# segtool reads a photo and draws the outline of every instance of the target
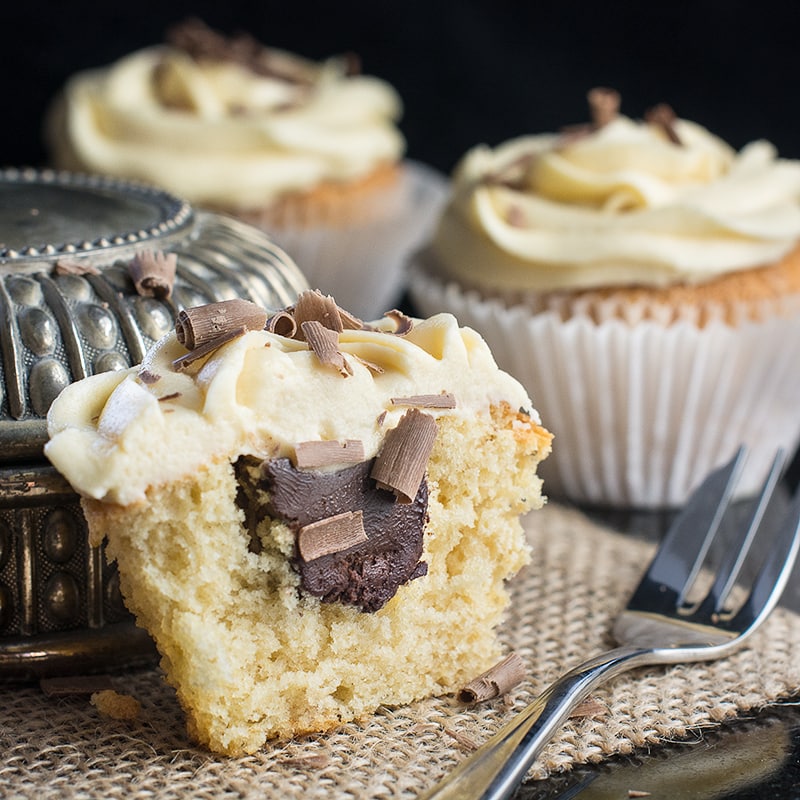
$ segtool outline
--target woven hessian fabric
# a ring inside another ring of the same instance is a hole
[[[552,505],[529,516],[528,527],[534,551],[533,563],[513,580],[513,606],[501,631],[504,646],[520,653],[530,669],[530,680],[506,697],[468,708],[452,697],[431,699],[403,708],[383,708],[359,724],[349,724],[331,733],[271,744],[255,755],[234,759],[215,756],[193,746],[184,733],[183,718],[173,692],[155,669],[114,676],[115,689],[138,699],[143,709],[135,721],[119,721],[102,716],[86,697],[48,698],[35,686],[0,688],[0,796],[7,798],[123,798],[130,800],[149,798],[329,798],[333,797],[412,798],[454,767],[471,749],[565,669],[611,645],[608,632],[614,616],[625,603],[652,551],[652,545],[598,526],[578,512]],[[592,695],[593,716],[575,716],[548,746],[530,774],[534,779],[689,734],[800,694],[800,618],[780,608],[744,650],[720,662],[662,668],[645,668],[622,676]]]

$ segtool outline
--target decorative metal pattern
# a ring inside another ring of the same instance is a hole
[[[102,372],[126,368],[140,362],[147,349],[171,328],[181,308],[237,297],[247,298],[269,309],[288,306],[308,284],[290,258],[260,231],[230,218],[194,210],[184,202],[152,188],[95,177],[29,170],[0,170],[0,677],[29,678],[47,674],[111,668],[150,661],[155,657],[151,641],[133,623],[122,602],[115,565],[107,563],[103,548],[90,548],[78,497],[43,457],[47,412],[55,396],[71,382]],[[137,295],[127,265],[140,249],[157,249],[177,255],[176,281],[169,301]],[[80,266],[69,274],[55,268],[60,258]]]

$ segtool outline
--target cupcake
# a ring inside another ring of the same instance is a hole
[[[403,108],[395,90],[381,79],[360,74],[356,57],[334,57],[320,63],[262,45],[246,34],[228,38],[191,19],[169,31],[166,44],[137,51],[107,67],[75,74],[56,98],[45,120],[45,138],[53,166],[139,180],[161,186],[199,206],[235,215],[262,228],[295,259],[311,284],[336,295],[351,311],[368,320],[383,314],[403,291],[405,257],[429,234],[429,221],[442,200],[444,181],[434,170],[404,159],[405,141],[397,126]]]
[[[779,446],[793,453],[800,438],[800,248],[800,164],[780,159],[768,141],[755,141],[737,152],[702,126],[678,117],[664,104],[637,120],[620,115],[618,94],[601,88],[590,93],[591,122],[556,134],[523,136],[494,148],[479,146],[466,153],[453,172],[451,197],[429,245],[413,261],[411,297],[422,314],[446,310],[483,334],[502,366],[526,384],[555,437],[555,455],[542,470],[549,494],[589,504],[647,508],[679,507],[705,474],[744,444],[751,451],[743,493],[757,487]]]
[[[46,455],[80,493],[92,540],[108,539],[107,552],[117,560],[124,601],[157,642],[167,680],[176,688],[192,738],[213,751],[233,755],[256,751],[269,738],[325,730],[369,713],[382,704],[396,705],[456,690],[503,659],[494,632],[509,599],[505,583],[530,558],[519,516],[544,502],[537,466],[550,450],[550,439],[521,384],[497,367],[484,340],[446,314],[415,322],[398,314],[366,327],[318,293],[306,292],[289,308],[271,315],[242,300],[183,310],[175,326],[134,369],[94,376],[72,384],[55,400],[49,415]]]

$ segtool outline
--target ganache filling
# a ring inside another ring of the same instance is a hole
[[[421,561],[424,530],[428,517],[428,485],[424,477],[412,502],[398,502],[393,492],[379,488],[370,476],[374,459],[334,471],[298,470],[287,457],[259,462],[243,457],[234,464],[240,488],[237,501],[244,510],[248,529],[254,542],[256,525],[267,516],[283,521],[295,534],[295,551],[290,563],[299,575],[302,590],[326,602],[338,602],[356,607],[366,612],[378,611],[392,598],[401,584],[427,574],[427,564]],[[366,539],[344,549],[308,560],[302,557],[297,543],[300,532],[304,527],[349,512],[361,512]]]

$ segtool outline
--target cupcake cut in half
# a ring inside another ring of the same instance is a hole
[[[181,312],[175,331],[156,344],[139,367],[77,381],[61,394],[50,411],[47,456],[80,494],[93,541],[108,537],[107,553],[117,560],[125,602],[158,644],[167,678],[175,687],[194,739],[214,751],[233,755],[256,751],[268,738],[324,730],[369,713],[382,704],[400,704],[457,689],[500,659],[495,629],[509,600],[505,583],[529,558],[519,515],[544,503],[536,465],[549,453],[551,440],[521,385],[497,367],[484,340],[446,313],[421,322],[396,314],[366,326],[319,293],[304,293],[293,307],[270,315],[210,306]],[[227,332],[213,321],[225,316]]]
[[[415,258],[411,293],[422,314],[447,310],[484,335],[500,365],[524,382],[560,445],[543,470],[549,493],[590,503],[654,508],[679,506],[706,473],[745,444],[750,448],[749,487],[758,487],[777,447],[794,448],[800,439],[800,418],[796,413],[800,374],[790,366],[800,357],[800,163],[781,159],[766,140],[751,143],[738,152],[698,124],[679,118],[665,105],[654,107],[640,121],[620,114],[618,93],[602,88],[589,93],[592,122],[552,134],[523,136],[495,147],[479,146],[464,155],[453,175],[452,196],[429,246]]]

